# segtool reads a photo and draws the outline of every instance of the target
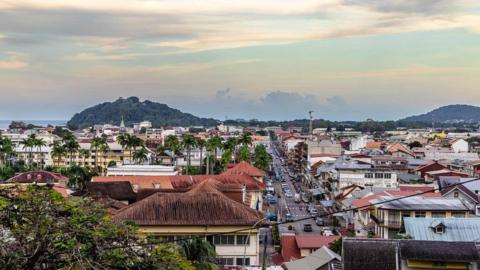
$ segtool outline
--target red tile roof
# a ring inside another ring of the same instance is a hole
[[[415,153],[412,151],[407,147],[399,143],[396,143],[388,148],[387,151],[391,153],[397,152],[399,151],[407,154],[413,157],[414,155],[415,157]]]
[[[259,169],[255,167],[249,163],[244,161],[242,161],[235,166],[229,169],[222,173],[222,175],[232,175],[232,174],[236,175],[241,174],[245,174],[254,177],[263,177],[266,175],[264,171]]]
[[[328,236],[306,235],[297,235],[295,238],[298,248],[303,249],[317,249],[322,247],[323,246],[328,246],[331,242],[335,241],[341,237],[339,236]]]
[[[29,171],[31,172],[26,172],[18,174],[10,179],[6,180],[7,183],[31,183],[35,182],[39,183],[43,183],[54,182],[52,183],[64,182],[69,181],[67,177],[60,174],[54,172],[44,171]]]
[[[212,178],[221,183],[224,187],[239,188],[244,184],[248,190],[262,190],[266,187],[264,184],[257,181],[250,176],[245,174],[235,175],[236,174],[229,175],[225,175],[186,175],[164,176],[97,176],[92,178],[92,182],[104,182],[127,181],[133,185],[137,185],[139,189],[150,189],[155,188],[155,184],[159,184],[161,189],[187,189],[198,183],[206,180]]]
[[[299,259],[301,258],[300,254],[300,250],[298,248],[294,234],[282,234],[280,238],[282,249],[281,253],[283,258],[283,261],[286,262]]]

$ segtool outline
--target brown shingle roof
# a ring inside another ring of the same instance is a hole
[[[48,182],[56,183],[64,181],[64,182],[68,181],[68,178],[60,174],[54,172],[44,171],[29,171],[31,172],[27,172],[21,173],[5,181],[8,183],[31,183],[35,182],[40,183],[50,183]]]
[[[254,210],[243,204],[229,198],[216,189],[218,182],[212,179],[200,183],[190,190],[180,196],[176,193],[165,193],[159,192],[120,210],[114,217],[114,221],[133,221],[139,225],[227,225],[252,225],[263,217],[261,213]]]
[[[230,175],[235,174],[233,175],[245,174],[254,177],[263,177],[266,175],[264,171],[259,169],[255,167],[249,163],[244,161],[242,161],[235,166],[227,170],[223,173],[221,174],[226,175]]]

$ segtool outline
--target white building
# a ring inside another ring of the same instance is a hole
[[[451,147],[455,153],[469,152],[469,144],[466,140],[462,139],[456,139],[451,142]]]
[[[178,173],[173,166],[153,165],[121,165],[123,166],[111,167],[107,169],[107,176],[141,176],[139,175],[146,176],[166,176],[177,175]]]

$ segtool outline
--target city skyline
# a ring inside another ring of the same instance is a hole
[[[478,2],[466,0],[454,1],[367,1],[345,0],[311,1],[244,1],[237,3],[222,1],[173,1],[69,1],[65,4],[50,0],[28,1],[0,1],[0,119],[69,119],[73,114],[93,105],[123,97],[133,96],[159,102],[202,117],[286,120],[308,117],[307,110],[314,109],[315,117],[333,120],[362,120],[369,118],[380,120],[394,120],[414,114],[423,113],[443,105],[454,104],[479,105],[480,51],[480,7]]]

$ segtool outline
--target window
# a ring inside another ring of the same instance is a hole
[[[451,215],[453,218],[465,218],[465,213],[463,212],[452,212]]]
[[[160,189],[160,184],[156,183],[154,185],[155,190],[156,189]]]
[[[217,258],[217,263],[220,265],[234,265],[234,258]]]
[[[379,179],[383,178],[383,173],[375,173],[375,178]]]
[[[373,173],[365,173],[365,178],[373,178]]]
[[[444,212],[437,211],[433,211],[432,214],[432,218],[444,218],[446,217],[446,213]]]
[[[454,198],[458,198],[459,197],[459,193],[460,192],[456,191],[454,193]]]
[[[248,266],[250,265],[250,258],[245,258],[245,264],[244,262],[244,258],[237,258],[236,261],[236,265],[239,266],[243,265]]]
[[[435,233],[439,234],[443,234],[445,230],[443,229],[445,229],[443,225],[441,224],[439,225],[434,228],[435,232]]]
[[[246,235],[237,235],[236,238],[236,244],[239,245],[245,245],[245,241],[247,246],[248,245],[250,244],[250,238]]]
[[[384,176],[385,179],[391,179],[391,173],[385,173]]]
[[[425,218],[426,216],[426,212],[424,211],[415,211],[415,217],[418,218]]]
[[[217,245],[235,245],[235,236],[233,235],[221,235],[219,236],[215,236],[214,239],[214,244]]]

